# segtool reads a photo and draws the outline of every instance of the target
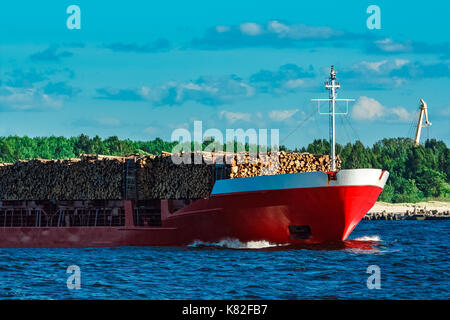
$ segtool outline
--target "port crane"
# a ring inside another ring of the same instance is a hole
[[[433,125],[432,124],[428,119],[427,106],[426,102],[422,99],[420,99],[421,104],[420,106],[420,110],[418,122],[415,137],[415,146],[418,146],[419,144],[421,132],[422,127],[425,127]],[[423,124],[422,125],[424,114],[425,116],[425,123]]]

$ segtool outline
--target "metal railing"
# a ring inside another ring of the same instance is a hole
[[[27,209],[19,208],[0,208],[0,227],[80,227],[125,226],[125,214],[123,208],[87,208],[65,209],[59,208],[53,213],[49,214],[40,208]]]

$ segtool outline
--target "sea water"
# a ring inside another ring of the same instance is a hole
[[[185,247],[135,247],[68,249],[0,249],[0,299],[7,299],[450,299],[450,284],[449,241],[450,221],[362,221],[351,234],[348,241],[342,243],[310,246],[289,246],[260,241],[242,243],[234,239],[227,239],[217,243],[195,242]]]

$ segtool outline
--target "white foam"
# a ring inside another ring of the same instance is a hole
[[[371,236],[367,236],[359,237],[352,240],[363,241],[375,241],[380,242],[381,240],[381,238],[377,235],[373,235]]]
[[[228,248],[235,249],[260,249],[274,247],[287,245],[285,244],[280,244],[272,243],[268,241],[264,240],[256,241],[242,242],[237,239],[225,239],[218,242],[212,242],[195,241],[188,246],[193,247],[208,246]]]
[[[357,254],[368,254],[381,253],[381,251],[377,248],[367,249],[351,248],[347,248],[349,249],[345,249],[345,251]]]

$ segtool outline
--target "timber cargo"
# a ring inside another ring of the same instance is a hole
[[[170,152],[157,156],[147,156],[143,157],[135,156],[121,157],[98,155],[83,155],[79,158],[63,160],[56,160],[36,159],[28,161],[19,161],[13,164],[4,164],[0,166],[0,200],[112,200],[135,199],[143,200],[160,199],[194,199],[206,197],[211,193],[214,183],[218,179],[230,179],[257,176],[261,175],[263,170],[271,166],[269,153],[266,161],[251,161],[252,156],[247,153],[243,154],[209,153],[200,152],[201,164],[194,164],[195,153],[188,154],[190,161],[186,164],[174,164]],[[317,171],[329,171],[329,156],[295,153],[279,152],[274,154],[280,165],[271,174],[278,174]]]
[[[137,159],[136,164],[137,194],[137,198],[142,200],[149,199],[184,199],[203,198],[210,195],[216,180],[252,177],[271,174],[271,175],[317,171],[330,171],[329,155],[316,155],[305,153],[292,153],[284,152],[268,153],[265,157],[255,156],[248,153],[236,154],[199,152],[188,154],[189,164],[175,164],[172,160],[172,154],[166,153],[160,156],[151,156]],[[196,157],[201,160],[201,164],[195,164]],[[264,169],[269,169],[274,168],[272,172],[264,172]],[[340,161],[338,157],[337,163],[340,169]]]

